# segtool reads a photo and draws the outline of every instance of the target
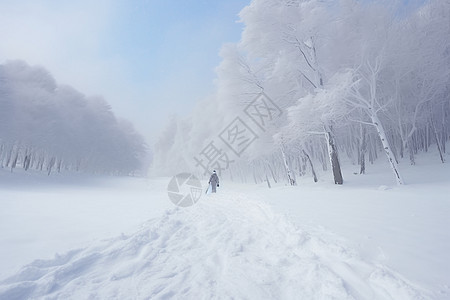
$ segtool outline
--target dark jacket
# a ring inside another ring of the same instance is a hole
[[[213,173],[210,178],[209,181],[210,184],[214,185],[218,185],[219,183],[219,179],[216,173]]]

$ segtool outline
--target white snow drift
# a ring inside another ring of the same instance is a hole
[[[50,260],[37,260],[26,266],[18,273],[1,282],[0,299],[26,299],[30,298],[59,299],[155,299],[177,298],[182,299],[346,299],[426,299],[426,294],[399,275],[382,265],[375,265],[364,261],[351,249],[329,237],[325,239],[309,233],[276,213],[268,206],[239,194],[227,193],[221,195],[215,195],[189,209],[170,209],[162,216],[146,223],[135,233],[100,242],[83,249],[74,250]]]

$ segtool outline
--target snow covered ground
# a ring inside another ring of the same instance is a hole
[[[351,166],[345,170],[345,186],[334,186],[325,173],[317,185],[309,178],[302,178],[295,188],[280,184],[273,187],[237,184],[223,180],[218,194],[204,196],[195,206],[183,209],[174,207],[167,197],[166,188],[169,179],[109,178],[64,175],[49,177],[0,171],[0,299],[165,299],[169,298],[194,299],[450,299],[450,164],[441,164],[432,156],[418,158],[417,167],[402,165],[407,186],[395,187],[388,168],[382,164],[368,167],[368,175],[353,175]]]
[[[0,168],[0,278],[16,272],[25,264],[37,258],[51,259],[56,253],[62,253],[78,247],[83,247],[96,240],[121,234],[122,232],[132,230],[150,218],[158,216],[170,207],[165,189],[166,179],[149,181],[141,178],[114,178],[88,177],[70,174],[46,176],[37,174],[21,173],[19,169],[12,174]]]

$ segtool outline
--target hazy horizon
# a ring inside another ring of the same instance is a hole
[[[223,2],[193,1],[180,3],[159,1],[143,1],[123,2],[97,1],[93,3],[86,1],[69,2],[35,1],[20,0],[9,3],[0,2],[0,37],[3,42],[0,51],[0,64],[10,60],[23,60],[30,64],[44,67],[53,75],[59,84],[69,85],[88,96],[98,95],[105,98],[117,116],[130,120],[149,143],[153,143],[171,115],[189,112],[196,102],[214,91],[215,67],[220,63],[219,50],[224,43],[238,41],[242,30],[242,24],[238,23],[238,14],[250,1],[236,0]]]

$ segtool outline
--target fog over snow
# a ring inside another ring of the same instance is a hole
[[[49,70],[59,83],[72,86],[87,96],[103,96],[113,107],[115,113],[124,118],[132,119],[136,126],[146,139],[153,142],[171,114],[182,114],[192,109],[193,103],[213,92],[214,69],[220,61],[218,53],[223,43],[239,41],[242,24],[238,23],[238,13],[249,1],[233,0],[224,2],[196,1],[155,1],[151,0],[125,1],[75,1],[19,0],[19,1],[0,1],[0,63],[20,59],[32,65],[39,65]]]
[[[450,299],[450,170],[449,166],[450,110],[450,2],[440,0],[418,1],[390,0],[321,0],[143,1],[20,1],[0,2],[0,244],[0,299],[427,299]]]

